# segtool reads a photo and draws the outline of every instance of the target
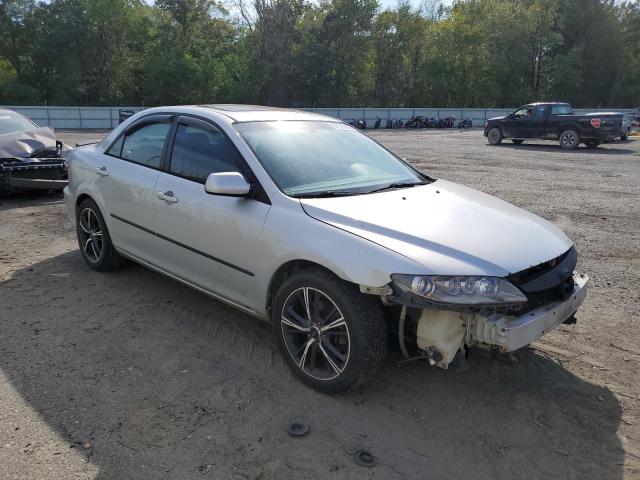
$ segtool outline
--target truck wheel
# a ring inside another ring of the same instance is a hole
[[[631,129],[627,128],[624,133],[620,138],[621,141],[628,141],[629,136],[630,132],[630,130]]]
[[[126,263],[126,259],[119,254],[115,249],[113,245],[103,217],[96,203],[91,199],[84,199],[77,208],[76,221],[77,237],[81,253],[88,266],[95,270],[102,271],[112,270],[121,266]]]
[[[488,133],[488,140],[491,145],[500,145],[503,139],[503,134],[500,128],[497,127],[491,128]]]
[[[565,130],[560,136],[559,141],[561,148],[567,150],[573,150],[577,148],[580,142],[579,135],[577,131],[573,130]]]
[[[348,283],[321,269],[306,269],[293,274],[283,282],[276,295],[272,311],[273,333],[277,344],[289,367],[298,379],[315,390],[326,393],[336,393],[364,383],[371,378],[383,361],[387,352],[387,331],[382,309],[374,296],[362,294],[355,285]]]
[[[597,147],[602,143],[599,141],[586,141],[585,144],[587,147],[588,148],[592,149]]]
[[[521,139],[512,139],[512,142],[517,145],[519,145],[523,143],[525,141]]]

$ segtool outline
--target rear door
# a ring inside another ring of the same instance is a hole
[[[559,127],[573,116],[573,112],[572,107],[568,104],[552,104],[550,107],[550,111],[547,117],[547,121],[544,133],[544,136],[552,138],[558,138],[559,134]]]
[[[529,123],[525,132],[527,136],[524,138],[539,138],[544,136],[546,132],[546,128],[549,105],[536,105],[532,107],[531,115],[529,118]]]
[[[253,183],[252,174],[230,140],[213,124],[204,120],[182,115],[177,122],[167,157],[166,171],[160,174],[156,185],[155,208],[156,233],[162,253],[163,268],[179,277],[242,305],[247,305],[254,278],[253,268],[260,254],[261,233],[270,207],[268,199],[232,197],[208,194],[203,187],[209,173],[240,172]]]
[[[143,118],[124,132],[101,156],[101,164],[95,172],[99,175],[97,185],[101,192],[105,201],[106,210],[104,214],[109,225],[109,231],[116,248],[140,258],[150,261],[154,255],[153,245],[155,186],[160,173],[161,162],[171,127],[172,117],[168,115],[156,115]]]

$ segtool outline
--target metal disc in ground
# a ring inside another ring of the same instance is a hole
[[[372,453],[367,450],[362,449],[357,451],[354,455],[354,459],[357,464],[361,466],[368,467],[374,467],[377,463],[377,459]]]
[[[290,436],[299,437],[306,435],[309,431],[309,427],[307,424],[300,422],[293,422],[287,427],[287,431]]]

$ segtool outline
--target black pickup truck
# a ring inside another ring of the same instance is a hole
[[[572,107],[568,103],[550,102],[541,102],[526,105],[519,108],[507,116],[492,118],[486,121],[484,133],[491,145],[499,145],[505,137],[510,139],[516,144],[521,144],[527,139],[535,139],[558,140],[562,149],[571,150],[577,148],[580,143],[584,143],[588,148],[595,148],[603,142],[621,135],[623,118],[622,114],[610,113],[593,113],[582,115],[574,115]]]

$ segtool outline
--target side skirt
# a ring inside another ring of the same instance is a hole
[[[220,301],[259,319],[267,321],[266,315],[258,312],[248,307],[227,298],[206,288],[191,282],[181,277],[167,271],[152,263],[142,259],[122,249],[118,248],[117,251],[123,256],[150,269],[188,286],[216,300]]]

